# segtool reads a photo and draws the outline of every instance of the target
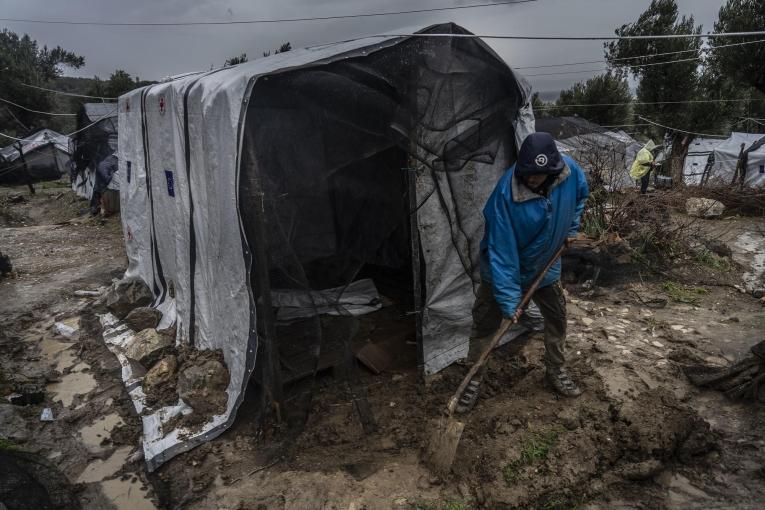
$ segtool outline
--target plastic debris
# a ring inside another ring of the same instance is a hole
[[[75,292],[74,290],[74,295],[80,297],[96,297],[98,296],[102,293],[98,291],[88,290],[76,290]]]
[[[42,412],[40,417],[40,421],[46,422],[50,422],[54,421],[54,418],[53,413],[51,408],[44,408]]]
[[[75,328],[61,322],[55,322],[55,329],[58,333],[66,338],[70,339],[74,337],[78,330]]]

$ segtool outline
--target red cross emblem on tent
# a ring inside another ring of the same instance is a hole
[[[164,96],[160,96],[159,99],[159,108],[160,114],[164,114],[165,112],[165,103]]]

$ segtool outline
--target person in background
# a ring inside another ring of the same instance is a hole
[[[97,216],[101,209],[101,197],[106,190],[114,174],[118,168],[118,160],[116,154],[113,153],[105,158],[98,164],[95,178],[95,182],[90,204],[91,212],[92,216]]]

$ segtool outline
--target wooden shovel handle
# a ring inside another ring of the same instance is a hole
[[[504,318],[492,339],[463,379],[456,391],[448,403],[447,412],[449,416],[453,415],[460,397],[468,384],[479,370],[483,367],[489,357],[511,325],[517,322],[542,280],[552,266],[562,254],[566,246],[565,242],[556,252],[541,271],[532,284],[524,294],[512,318],[508,319]]]

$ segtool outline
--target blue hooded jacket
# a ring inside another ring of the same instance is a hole
[[[492,286],[495,298],[504,316],[512,317],[521,299],[523,290],[528,288],[549,260],[568,237],[577,236],[580,224],[580,218],[589,194],[586,178],[582,170],[572,158],[562,156],[566,165],[558,178],[552,185],[547,198],[533,192],[514,178],[515,165],[509,168],[500,180],[484,207],[485,231],[480,247],[480,264],[482,280]],[[553,284],[560,278],[561,264],[559,259],[551,268],[540,284],[540,288]]]

